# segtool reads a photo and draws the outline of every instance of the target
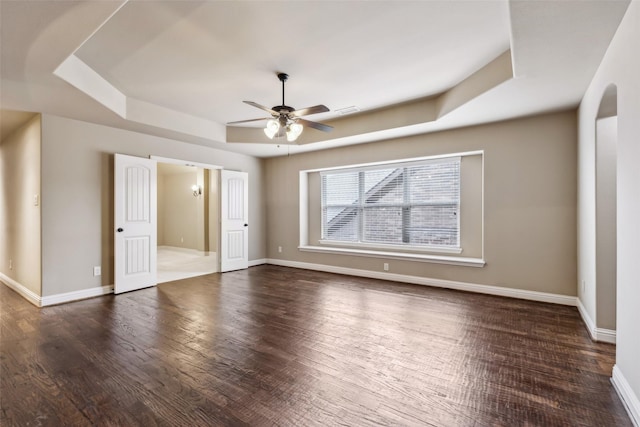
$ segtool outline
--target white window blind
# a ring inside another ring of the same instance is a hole
[[[343,170],[325,171],[321,173],[322,239],[331,241],[390,245],[459,247],[460,169],[460,157],[452,157],[411,164],[387,164],[383,166]]]

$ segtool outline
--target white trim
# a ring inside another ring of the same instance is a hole
[[[483,267],[486,263],[483,259],[425,254],[379,251],[350,248],[326,247],[306,245],[297,247],[299,250],[305,252],[331,253],[332,254],[361,256],[368,257],[375,257],[389,259],[416,261],[453,265],[475,267]]]
[[[595,328],[595,323],[589,315],[580,298],[576,298],[577,302],[576,306],[583,321],[592,339],[596,340]]]
[[[636,427],[640,427],[640,401],[624,376],[616,364],[613,368],[611,381],[616,391],[623,403],[632,422]]]
[[[37,307],[41,307],[41,297],[20,283],[12,279],[4,274],[0,272],[0,280],[23,297],[28,301]]]
[[[396,252],[400,254],[407,253],[401,251],[411,251],[411,253],[439,253],[460,254],[464,250],[460,247],[440,246],[424,246],[392,244],[377,243],[359,242],[340,241],[334,240],[318,240],[319,244],[327,247],[331,246],[357,250],[369,248],[373,250],[387,250],[391,252]]]
[[[267,264],[267,262],[268,260],[264,258],[260,259],[252,260],[249,260],[248,266],[251,267],[257,266],[260,265]]]
[[[603,328],[596,328],[595,332],[596,336],[595,340],[597,341],[604,342],[612,344],[616,344],[616,330],[607,329]]]
[[[584,323],[591,337],[594,341],[605,342],[607,343],[616,344],[616,331],[614,330],[596,327],[595,323],[588,313],[581,300],[577,297],[577,303],[576,305]]]
[[[114,288],[113,284],[112,285],[104,286],[86,289],[42,297],[42,301],[41,305],[42,307],[70,302],[105,295],[113,293]]]
[[[223,169],[223,167],[221,166],[214,165],[203,163],[177,159],[171,158],[162,157],[160,156],[150,155],[149,158],[156,161],[160,163],[166,163],[186,166],[197,167],[204,169],[217,170]]]
[[[14,290],[35,306],[42,307],[69,302],[108,294],[113,293],[113,285],[99,287],[42,297],[39,296],[21,284],[2,273],[0,273],[0,279],[9,287]]]
[[[277,259],[267,259],[268,264],[348,275],[378,279],[421,285],[459,290],[484,294],[494,295],[543,302],[572,306],[576,306],[577,297],[548,293],[516,289],[503,287],[445,280],[398,274],[333,266],[329,265],[317,264]]]
[[[308,207],[309,203],[308,178],[308,173],[305,171],[300,171],[299,174],[299,242],[300,246],[308,245],[309,239],[309,211]]]
[[[78,89],[121,117],[126,119],[127,115],[127,96],[119,90],[103,77],[75,55],[71,54],[54,70],[53,74]]]
[[[481,258],[484,259],[485,251],[485,199],[485,156],[484,151],[482,151],[481,158],[481,220]]]

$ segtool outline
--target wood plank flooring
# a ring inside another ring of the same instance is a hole
[[[261,266],[242,271],[202,276],[116,296],[106,296],[53,307],[35,308],[6,286],[0,286],[0,426],[128,426],[318,425],[381,426],[628,426],[632,425],[609,380],[615,357],[615,346],[591,342],[575,308],[273,266]]]

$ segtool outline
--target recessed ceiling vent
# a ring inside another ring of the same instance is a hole
[[[335,110],[335,112],[336,112],[341,115],[346,115],[358,112],[361,110],[358,107],[354,106],[349,106],[351,107],[347,107]]]

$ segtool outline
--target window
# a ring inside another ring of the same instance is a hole
[[[388,164],[383,166],[325,171],[321,173],[322,240],[357,244],[452,248],[460,247],[460,156],[414,163]]]

